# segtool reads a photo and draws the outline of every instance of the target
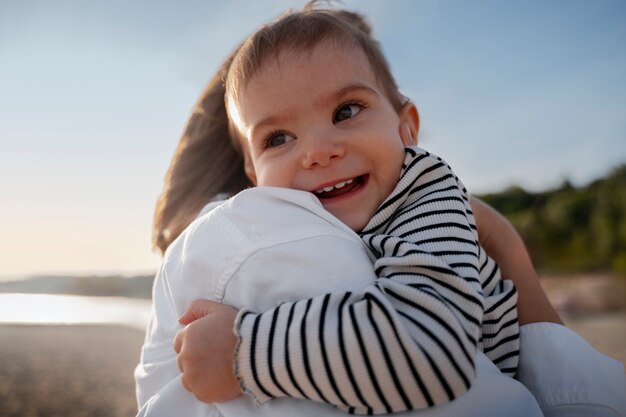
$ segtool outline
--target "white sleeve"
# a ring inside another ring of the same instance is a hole
[[[195,222],[173,243],[165,254],[162,266],[155,279],[153,287],[153,306],[140,361],[135,370],[136,393],[140,416],[152,417],[159,416],[196,417],[218,416],[222,415],[214,406],[200,402],[190,393],[185,390],[181,383],[181,374],[178,368],[173,343],[175,335],[183,326],[178,323],[178,319],[193,300],[202,298],[213,299],[225,268],[238,262],[238,253],[228,254],[228,245],[213,237],[229,235],[233,238],[234,246],[238,243],[236,236],[229,232],[228,225],[217,218],[211,221],[204,219]]]
[[[145,417],[168,417],[172,416],[187,417],[221,417],[220,413],[214,406],[199,401],[182,386],[181,375],[176,362],[176,354],[173,348],[173,337],[182,326],[176,322],[180,314],[174,303],[164,268],[156,276],[153,292],[153,306],[140,361],[135,370],[136,394],[139,409],[138,416]]]
[[[136,392],[139,410],[138,416],[147,417],[166,417],[170,416],[201,417],[217,417],[221,416],[217,409],[213,406],[199,401],[190,393],[185,390],[181,382],[181,375],[176,362],[176,354],[173,348],[173,338],[178,328],[176,324],[178,315],[168,294],[165,290],[168,286],[162,270],[156,277],[153,293],[154,304],[145,342],[142,351],[140,362],[135,370]]]
[[[546,417],[577,416],[617,417],[626,415],[626,377],[623,365],[618,361],[598,352],[587,341],[567,327],[552,323],[534,323],[520,327],[520,360],[517,378],[534,394]]]
[[[168,417],[177,416],[214,417],[221,417],[219,411],[213,406],[199,401],[182,386],[181,377],[180,375],[171,380],[154,395],[147,400],[140,408],[137,417]]]

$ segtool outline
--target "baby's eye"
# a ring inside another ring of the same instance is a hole
[[[291,141],[295,140],[295,137],[289,134],[282,132],[277,132],[269,135],[266,141],[266,148],[270,148],[280,146]]]
[[[356,103],[349,103],[339,107],[335,112],[333,119],[333,123],[337,123],[351,118],[355,116],[362,110],[364,106],[360,104]]]

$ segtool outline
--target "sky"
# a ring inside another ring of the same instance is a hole
[[[167,166],[195,100],[228,53],[254,29],[288,9],[301,7],[305,1],[126,0],[91,1],[77,0],[0,0],[0,278],[35,274],[122,274],[153,273],[161,259],[150,247],[151,216]],[[569,0],[506,2],[495,0],[345,0],[344,7],[364,13],[373,26],[402,91],[416,102],[421,118],[420,145],[447,159],[472,193],[499,191],[514,183],[535,191],[560,185],[566,179],[581,186],[626,162],[626,5],[623,0]]]

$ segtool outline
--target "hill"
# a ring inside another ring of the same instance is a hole
[[[478,196],[506,216],[520,232],[527,244],[538,269],[546,273],[577,272],[590,272],[594,271],[613,272],[626,276],[626,163],[614,169],[603,178],[596,180],[585,186],[575,187],[566,181],[558,188],[542,192],[533,193],[516,186],[511,187],[502,192]]]

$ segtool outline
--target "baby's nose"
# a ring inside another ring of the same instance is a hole
[[[332,160],[341,158],[345,154],[345,150],[344,146],[334,139],[328,138],[318,138],[316,139],[311,139],[307,145],[303,159],[303,166],[308,169],[318,166],[328,166]]]

